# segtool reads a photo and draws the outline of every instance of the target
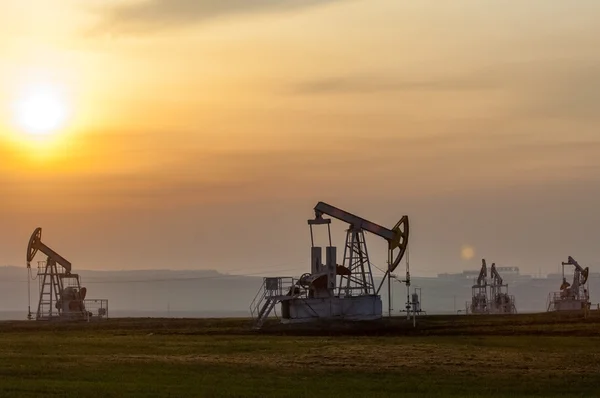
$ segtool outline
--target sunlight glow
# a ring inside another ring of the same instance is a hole
[[[31,89],[26,91],[22,97],[15,103],[15,121],[18,126],[26,132],[35,136],[46,136],[52,134],[65,125],[68,114],[67,105],[66,101],[57,88],[49,86],[36,86]]]
[[[461,258],[465,260],[470,260],[474,257],[475,253],[475,251],[473,247],[469,245],[466,245],[461,248]]]

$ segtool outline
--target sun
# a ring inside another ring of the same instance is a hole
[[[67,102],[59,89],[57,87],[40,85],[27,89],[14,105],[14,115],[17,126],[25,132],[31,135],[41,137],[52,135],[65,126],[68,115],[68,109]]]
[[[464,245],[461,249],[461,258],[465,260],[470,260],[473,258],[475,254],[475,250],[472,246],[468,245]]]

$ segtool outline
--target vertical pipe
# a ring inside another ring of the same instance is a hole
[[[326,248],[326,259],[327,285],[328,291],[330,296],[335,296],[336,276],[336,265],[337,263],[336,248],[332,246]]]
[[[389,312],[393,314],[394,298],[393,291],[394,285],[392,281],[391,280],[391,273],[390,275],[390,279],[389,284],[390,282],[390,286],[391,292],[390,290],[389,294],[391,298],[390,300],[391,306],[390,310]],[[391,314],[390,316],[392,316]]]
[[[28,287],[28,314],[27,316],[28,320],[31,320],[32,316],[31,317],[30,301],[31,303],[30,290],[31,273],[31,269],[28,263],[28,274],[27,279],[28,279],[27,283]]]
[[[410,286],[408,282],[407,283],[406,285],[407,289],[407,309],[406,307],[407,313],[407,320],[410,320],[410,307],[411,309],[410,300]]]
[[[392,310],[391,293],[391,278],[388,274],[388,315],[391,319],[392,314]]]
[[[407,320],[410,320],[410,281],[409,260],[409,249],[407,245],[406,256],[406,277],[407,297]]]
[[[388,283],[388,315],[391,319],[392,314],[392,310],[391,289],[391,274],[390,272],[392,264],[392,250],[388,250],[388,269],[386,275],[387,273]]]
[[[49,314],[51,318],[52,316],[52,308],[53,308],[52,304],[52,300],[54,292],[54,283],[53,274],[54,276],[53,268],[51,268],[51,273],[50,294],[50,303]]]
[[[317,274],[323,271],[322,268],[323,268],[322,261],[322,248],[320,247],[312,247],[311,250],[311,274]]]
[[[413,327],[416,327],[416,307],[414,303],[413,302],[412,308],[413,306]]]

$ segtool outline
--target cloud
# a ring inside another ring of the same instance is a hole
[[[506,99],[506,120],[539,118],[587,121],[600,119],[600,114],[597,110],[600,99],[600,56],[593,59],[541,59],[529,62],[519,62],[498,64],[457,74],[410,80],[401,76],[390,74],[352,74],[341,76],[329,76],[293,83],[288,86],[287,93],[293,95],[330,95],[409,94],[419,92],[426,92],[432,94],[432,100],[436,100],[435,93],[450,92],[470,92],[487,99],[486,95],[491,92],[498,93]]]
[[[98,30],[116,32],[136,32],[160,29],[178,28],[183,26],[202,23],[217,18],[234,15],[273,12],[289,12],[313,6],[318,6],[337,2],[341,0],[149,0],[133,4],[123,4],[106,9],[104,20]]]
[[[499,87],[492,81],[486,81],[482,79],[464,77],[442,79],[422,80],[408,81],[410,80],[401,80],[394,77],[376,76],[362,75],[364,76],[356,76],[334,77],[311,80],[295,85],[291,90],[297,94],[307,94],[346,93],[363,94],[389,92],[420,91],[443,91],[466,90],[476,90],[489,89]]]
[[[600,101],[600,61],[594,65],[583,65],[548,76],[544,83],[537,86],[537,101],[533,102],[530,111],[543,116],[554,117],[568,116],[578,120],[590,119],[599,120],[598,105]]]

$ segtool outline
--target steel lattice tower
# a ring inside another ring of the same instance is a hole
[[[375,293],[374,283],[372,273],[365,237],[364,231],[359,228],[351,227],[347,232],[343,263],[344,267],[350,271],[349,275],[341,275],[339,286],[338,295],[343,296],[370,295]]]

